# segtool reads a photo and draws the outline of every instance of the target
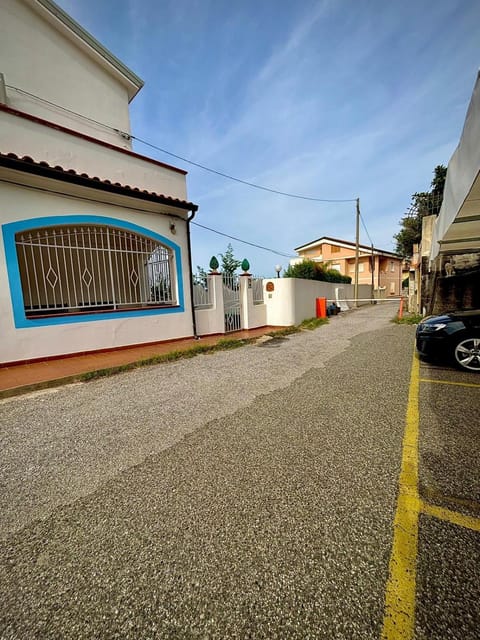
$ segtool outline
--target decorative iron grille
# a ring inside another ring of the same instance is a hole
[[[45,228],[19,233],[16,237],[16,245],[26,316],[31,317],[45,315],[126,309],[175,304],[174,264],[172,251],[153,239],[120,229],[110,227],[92,226],[66,227]]]

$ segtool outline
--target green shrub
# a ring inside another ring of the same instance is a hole
[[[289,266],[285,271],[283,277],[331,282],[351,284],[351,277],[343,275],[334,269],[326,269],[323,265],[312,260],[303,260],[303,261]]]
[[[303,261],[289,266],[284,272],[283,278],[297,278],[311,280],[316,280],[320,279],[317,277],[318,267],[317,263],[311,260],[303,260]]]

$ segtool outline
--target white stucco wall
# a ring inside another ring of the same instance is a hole
[[[97,177],[103,180],[107,179],[111,181],[183,200],[187,198],[185,174],[160,165],[101,145],[90,142],[84,139],[25,119],[0,110],[0,151],[7,153],[11,152],[20,157],[27,156],[31,157],[36,161],[45,161],[52,166],[61,166],[64,170],[72,169],[79,173],[85,173],[91,177]]]
[[[267,325],[267,304],[254,304],[250,307],[249,322],[249,328],[263,327]]]
[[[208,308],[195,310],[197,329],[197,334],[201,336],[205,335],[220,334],[225,333],[224,287],[223,289],[222,274],[210,275],[210,285],[212,289],[212,305]],[[241,329],[251,329],[265,326],[267,309],[265,304],[254,304],[252,288],[248,286],[251,281],[251,277],[240,277],[239,308],[240,308],[241,324]]]
[[[128,106],[128,85],[115,70],[99,64],[98,60],[79,45],[79,38],[68,37],[42,17],[42,11],[34,11],[27,2],[19,0],[1,0],[0,5],[0,72],[4,74],[6,83],[48,101],[102,123],[129,133],[130,125]],[[102,127],[7,87],[7,105],[126,148],[132,144],[108,128]]]
[[[40,326],[35,326],[35,321],[27,328],[15,328],[4,246],[0,241],[0,363],[130,345],[185,337],[193,335],[191,308],[189,298],[189,275],[186,224],[183,220],[176,220],[176,234],[172,235],[169,225],[173,218],[153,212],[133,210],[134,202],[124,206],[116,206],[90,201],[77,197],[69,197],[22,187],[0,181],[0,209],[2,213],[2,224],[33,218],[60,216],[104,216],[140,226],[166,238],[180,247],[183,290],[184,311],[145,316],[127,317],[120,312],[115,319]],[[137,206],[142,207],[142,203],[137,200]],[[89,190],[89,196],[96,192]]]
[[[197,335],[201,336],[205,335],[220,334],[224,333],[225,325],[222,276],[220,274],[210,276],[209,281],[209,285],[212,291],[212,305],[208,308],[195,310]]]
[[[242,321],[242,328],[247,329],[251,329],[267,325],[266,324],[266,304],[254,304],[253,300],[252,277],[248,275],[242,275],[240,278],[240,305]]]
[[[353,298],[354,294],[354,285],[331,283],[292,278],[277,278],[279,279],[264,280],[264,300],[267,308],[266,313],[266,324],[274,326],[291,326],[300,324],[302,321],[316,316],[316,298],[325,297],[329,303],[335,301],[335,288],[342,287],[346,299]],[[359,298],[365,298],[370,297],[371,290],[369,285],[359,285]],[[269,282],[273,283],[274,291],[268,292],[265,285]],[[360,305],[365,303],[360,301]],[[350,308],[353,303],[349,303]]]

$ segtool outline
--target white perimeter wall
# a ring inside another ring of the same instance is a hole
[[[301,279],[285,278],[263,280],[264,298],[264,304],[253,304],[252,290],[249,286],[249,277],[240,277],[240,309],[242,329],[250,329],[266,326],[292,326],[300,324],[302,321],[316,316],[316,299],[323,297],[330,303],[337,300],[336,291],[339,290],[339,300],[353,299],[355,286],[338,283],[328,283]],[[208,282],[212,292],[212,305],[208,308],[195,310],[197,329],[199,336],[224,332],[224,312],[222,282],[222,275],[211,275]],[[370,298],[371,292],[371,285],[359,285],[359,298]],[[272,283],[274,287],[274,292],[267,292],[267,283]],[[369,304],[369,300],[360,300],[359,305]],[[349,301],[348,307],[353,308],[353,302]]]
[[[181,312],[127,318],[119,312],[118,319],[93,321],[28,328],[16,328],[14,322],[3,240],[0,244],[0,363],[29,359],[173,339],[193,335],[192,316],[190,303],[186,221],[176,220],[176,234],[172,235],[168,226],[172,218],[156,213],[134,211],[126,206],[116,206],[53,194],[0,182],[0,208],[3,213],[2,222],[11,222],[38,217],[72,215],[79,216],[86,215],[105,216],[136,224],[163,236],[181,247],[185,311]],[[142,202],[136,201],[137,206],[142,206]]]
[[[343,289],[343,297],[353,299],[354,295],[354,286],[340,283],[331,283],[292,278],[277,278],[279,279],[264,280],[264,301],[267,307],[266,324],[274,326],[290,326],[300,324],[302,321],[316,316],[316,298],[325,297],[328,303],[335,301],[335,288]],[[359,298],[371,298],[371,285],[359,285]],[[274,291],[268,292],[265,285],[269,282],[273,283]],[[359,302],[360,306],[369,302]],[[354,303],[349,302],[348,306],[352,307]]]
[[[197,334],[201,335],[221,334],[225,332],[225,320],[222,275],[219,273],[209,275],[209,286],[211,293],[211,304],[208,308],[195,310]],[[241,329],[251,329],[267,325],[266,317],[267,313],[267,308],[265,304],[254,304],[253,299],[253,291],[251,286],[252,280],[251,276],[240,276],[239,307],[241,321]]]

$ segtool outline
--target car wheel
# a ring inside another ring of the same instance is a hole
[[[456,342],[453,349],[453,353],[455,364],[461,368],[468,371],[480,373],[480,336],[476,335],[476,336],[470,335],[472,336],[464,336]]]

